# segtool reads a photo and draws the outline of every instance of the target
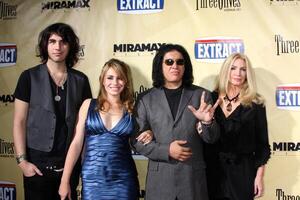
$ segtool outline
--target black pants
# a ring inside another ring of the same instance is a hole
[[[43,176],[36,175],[32,177],[24,177],[24,184],[25,200],[60,200],[60,197],[58,193],[60,183],[62,174],[62,172],[48,171],[42,171],[43,175]],[[71,196],[72,200],[77,200],[77,193],[76,189],[78,184],[78,178],[76,178],[72,177],[71,184],[71,188],[72,194]]]

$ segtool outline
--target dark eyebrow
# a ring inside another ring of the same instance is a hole
[[[58,40],[49,38],[50,39],[47,41],[51,42],[60,42],[60,41],[64,43],[66,43],[66,41],[62,39],[63,40]]]

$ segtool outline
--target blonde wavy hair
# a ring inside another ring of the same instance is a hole
[[[107,99],[107,93],[103,85],[105,75],[107,71],[111,68],[115,70],[118,75],[125,83],[124,89],[121,93],[120,98],[121,102],[128,112],[131,113],[133,112],[133,104],[134,100],[133,95],[134,94],[133,89],[133,85],[130,67],[124,62],[120,60],[116,59],[111,59],[105,63],[102,69],[99,79],[100,84],[100,88],[99,93],[97,99],[97,104],[98,104],[96,108],[98,111],[106,111],[110,108],[110,104]]]
[[[219,76],[217,78],[215,89],[219,94],[224,94],[222,95],[228,94],[229,86],[229,81],[231,68],[233,64],[237,59],[241,59],[244,60],[246,67],[246,77],[245,82],[244,82],[240,92],[240,96],[241,104],[247,106],[251,106],[253,102],[257,104],[264,104],[264,99],[261,95],[257,93],[257,88],[256,83],[255,74],[250,61],[248,57],[246,55],[239,53],[233,53],[224,61],[220,70]]]

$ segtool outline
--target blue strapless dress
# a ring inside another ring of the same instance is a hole
[[[97,100],[93,99],[90,104],[85,127],[86,131],[85,142],[84,158],[82,166],[82,196],[83,200],[136,200],[138,197],[138,183],[136,167],[133,158],[132,159],[129,143],[129,138],[134,128],[132,116],[126,111],[123,116],[116,126],[109,130],[105,127],[98,111],[95,110]]]

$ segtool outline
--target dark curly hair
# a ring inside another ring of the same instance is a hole
[[[50,37],[52,34],[56,34],[62,37],[63,41],[69,44],[69,52],[66,58],[66,65],[68,68],[72,68],[78,61],[79,43],[79,39],[72,28],[72,27],[64,23],[55,23],[51,25],[50,25],[43,30],[39,35],[37,50],[37,57],[40,57],[42,63],[44,64],[47,62],[48,58],[48,41]]]
[[[155,87],[161,87],[165,85],[164,77],[162,69],[163,59],[166,53],[167,53],[174,50],[179,52],[183,56],[184,62],[184,66],[185,68],[182,80],[182,84],[184,87],[188,87],[192,85],[194,80],[193,74],[193,70],[192,65],[189,54],[183,46],[176,44],[165,44],[160,47],[155,56],[153,60],[152,69],[152,79],[153,83],[151,84]]]

